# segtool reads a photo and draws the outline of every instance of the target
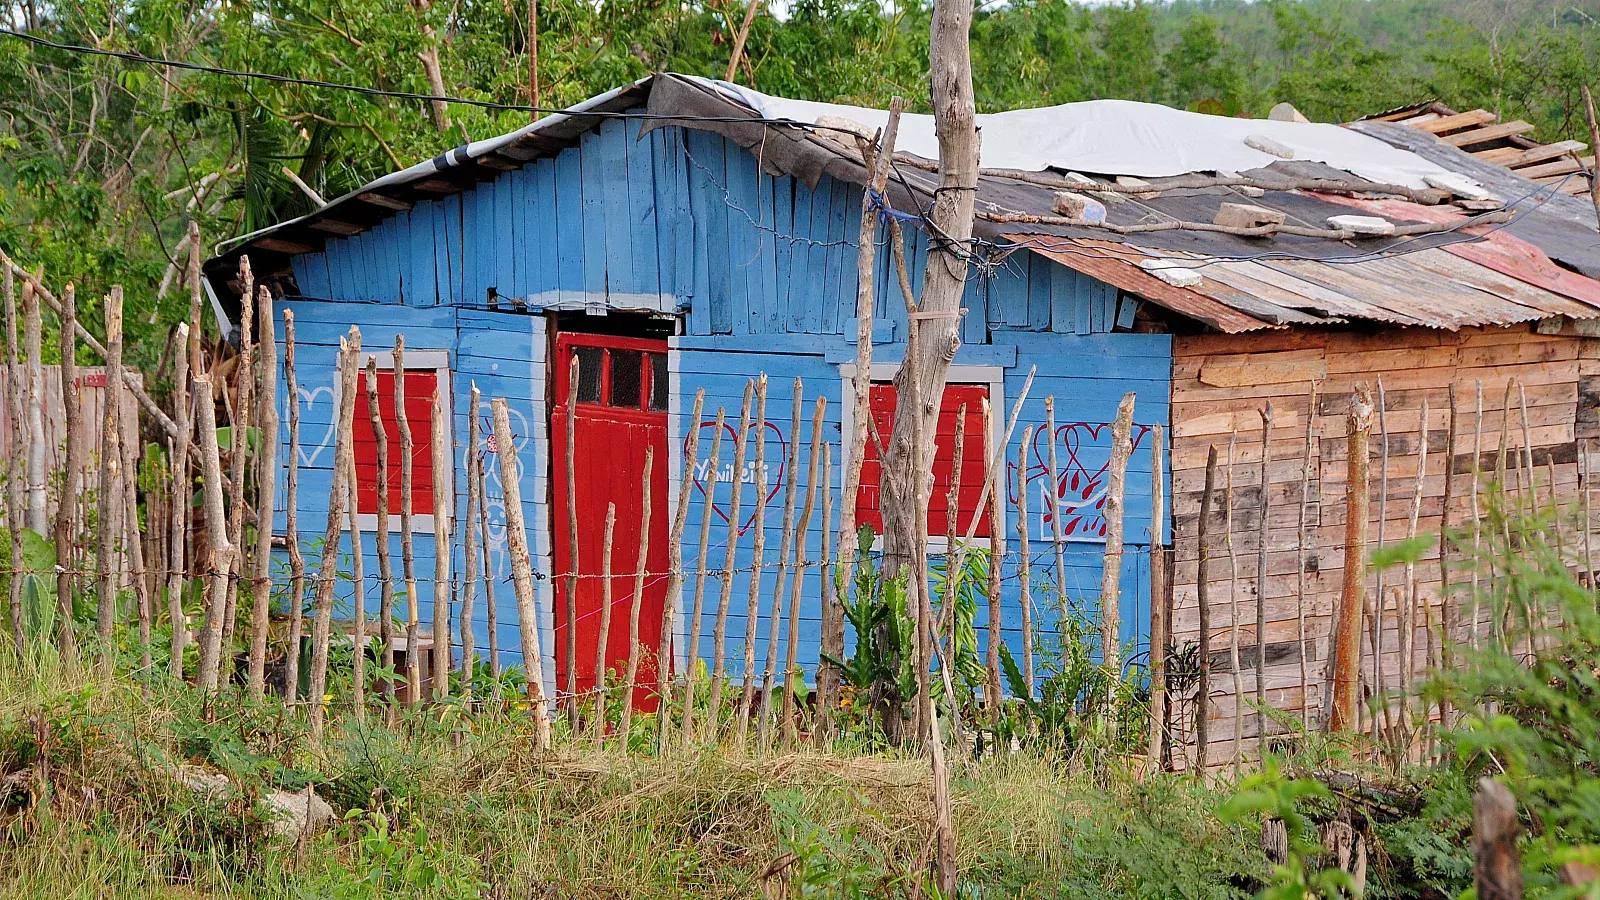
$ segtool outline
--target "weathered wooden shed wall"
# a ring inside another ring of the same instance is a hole
[[[722,406],[735,421],[746,379],[769,375],[768,473],[791,445],[790,398],[794,377],[805,383],[804,446],[814,397],[829,399],[823,438],[833,445],[835,494],[842,466],[843,368],[854,363],[855,239],[862,197],[859,188],[824,178],[815,191],[791,178],[764,175],[756,158],[719,136],[669,127],[637,139],[636,127],[609,120],[579,145],[453,196],[418,204],[358,236],[328,239],[325,249],[292,260],[302,298],[286,304],[299,315],[303,464],[300,510],[303,530],[324,516],[336,339],[353,323],[362,326],[366,350],[386,350],[404,332],[410,352],[445,351],[451,372],[457,513],[464,511],[463,456],[469,381],[476,380],[485,397],[506,396],[525,435],[523,490],[539,573],[550,574],[547,311],[681,313],[681,334],[672,340],[668,503],[676,504],[689,412],[696,389],[708,393],[702,425]],[[1033,365],[1039,370],[1007,455],[1008,509],[1016,509],[1016,448],[1026,427],[1044,425],[1044,399],[1055,396],[1060,490],[1066,507],[1098,516],[1116,404],[1124,390],[1136,391],[1139,444],[1129,468],[1122,622],[1127,643],[1137,645],[1146,629],[1150,491],[1149,424],[1166,421],[1172,345],[1168,335],[1113,332],[1132,324],[1136,302],[1104,284],[1029,253],[1019,253],[972,277],[963,345],[955,360],[960,377],[997,385],[996,407],[1005,415]],[[1037,620],[1052,622],[1054,554],[1046,512],[1047,444],[1036,436],[1027,464]],[[906,317],[885,245],[878,254],[877,362],[893,364],[902,354]],[[1069,542],[1067,602],[1091,616],[1097,603],[1103,543],[1092,538]],[[744,640],[753,491],[746,489],[728,626],[730,655]],[[810,669],[816,658],[821,585],[815,567],[808,574],[802,605],[802,662]],[[1006,637],[1021,651],[1014,511],[1005,522],[1013,556],[1007,566]],[[703,491],[692,492],[685,542],[685,566],[696,569],[698,524],[732,489],[725,480],[708,505]],[[768,505],[762,609],[770,602],[782,521],[782,492]],[[432,535],[419,528],[416,541],[424,621],[431,620]],[[500,645],[514,652],[519,644],[509,584],[498,590]],[[503,566],[498,476],[490,471],[491,538]],[[928,244],[920,233],[908,228],[909,267],[919,287]],[[715,518],[707,568],[720,568],[728,530]],[[701,654],[707,656],[718,587],[708,585]],[[817,514],[807,535],[809,556],[818,558],[824,522]],[[539,581],[548,655],[551,596],[547,577]],[[462,571],[457,531],[454,571]],[[678,634],[689,631],[680,609]]]
[[[1383,493],[1380,419],[1375,415],[1371,448],[1372,519],[1367,536],[1376,548],[1380,515],[1389,544],[1406,537],[1417,480],[1421,401],[1428,399],[1427,457],[1418,530],[1437,532],[1441,526],[1450,425],[1449,389],[1455,387],[1456,451],[1450,525],[1470,522],[1473,446],[1480,438],[1477,413],[1478,385],[1482,386],[1481,469],[1485,484],[1494,475],[1508,382],[1524,387],[1539,496],[1548,501],[1549,462],[1555,465],[1557,495],[1570,503],[1577,492],[1577,438],[1596,437],[1592,377],[1600,371],[1600,342],[1575,335],[1569,322],[1565,334],[1540,335],[1529,325],[1459,330],[1404,329],[1370,333],[1297,330],[1232,336],[1202,335],[1175,338],[1172,402],[1175,567],[1174,636],[1179,645],[1198,640],[1198,518],[1208,449],[1215,444],[1225,465],[1230,435],[1237,429],[1233,476],[1235,495],[1232,539],[1238,572],[1230,572],[1220,494],[1211,528],[1212,718],[1210,760],[1230,760],[1235,699],[1229,651],[1232,589],[1236,583],[1244,691],[1254,698],[1259,504],[1262,487],[1260,411],[1270,399],[1274,408],[1274,433],[1268,465],[1267,700],[1277,710],[1321,710],[1331,613],[1342,583],[1350,396],[1358,384],[1384,389],[1388,443],[1388,493]],[[1298,542],[1302,472],[1308,423],[1312,458],[1304,580],[1310,685],[1302,690],[1297,622],[1300,561]],[[1406,583],[1402,569],[1384,573],[1383,667],[1393,688],[1401,661],[1393,589]],[[1440,623],[1441,585],[1436,544],[1417,566],[1418,594]],[[1520,394],[1513,390],[1509,445],[1516,452],[1523,446]],[[1425,617],[1418,607],[1415,667],[1420,672],[1426,657]],[[1248,706],[1243,719],[1246,751],[1253,752],[1256,727]],[[1370,574],[1367,595],[1376,596],[1377,574]],[[1316,409],[1309,408],[1312,382],[1318,390]],[[1522,483],[1515,473],[1507,478],[1513,491]]]

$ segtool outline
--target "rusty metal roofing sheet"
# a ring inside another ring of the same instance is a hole
[[[1476,241],[1462,241],[1444,245],[1443,249],[1523,282],[1567,297],[1598,309],[1591,315],[1600,315],[1600,283],[1557,264],[1539,247],[1500,228],[1489,226],[1464,228],[1461,233],[1484,238]],[[1466,218],[1446,207],[1427,207],[1396,199],[1362,199],[1328,196],[1329,200],[1387,217],[1446,224]]]
[[[1137,260],[1148,257],[1127,246],[1109,242],[1078,239],[1049,238],[1017,233],[1005,237],[1069,268],[1086,274],[1226,333],[1237,333],[1275,327],[1273,323],[1255,317],[1193,290],[1170,285],[1138,267]]]

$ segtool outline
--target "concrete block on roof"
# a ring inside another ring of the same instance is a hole
[[[1282,225],[1287,218],[1284,212],[1250,204],[1230,203],[1222,203],[1213,220],[1215,224],[1228,227],[1245,228],[1256,228],[1268,225]]]
[[[1491,192],[1475,181],[1463,175],[1453,172],[1424,175],[1424,182],[1431,187],[1446,191],[1455,196],[1472,201],[1491,199]]]
[[[1295,154],[1293,149],[1284,144],[1264,135],[1254,134],[1246,137],[1244,143],[1248,146],[1259,151],[1284,159],[1295,159]]]
[[[1055,213],[1068,218],[1094,224],[1102,224],[1106,219],[1106,206],[1098,200],[1077,192],[1065,191],[1055,193],[1052,206]]]
[[[1150,190],[1133,193],[1132,196],[1142,199],[1153,199],[1160,196],[1160,191],[1152,187],[1149,182],[1134,176],[1118,175],[1115,182],[1121,187],[1137,189],[1142,188],[1150,188]]]
[[[1391,222],[1380,217],[1353,215],[1340,215],[1327,218],[1327,225],[1331,228],[1352,232],[1358,235],[1380,236],[1391,235],[1395,232],[1395,225]]]

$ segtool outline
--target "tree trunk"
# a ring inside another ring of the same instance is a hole
[[[1504,785],[1487,777],[1479,779],[1479,787],[1473,801],[1474,825],[1472,841],[1474,860],[1473,868],[1477,899],[1482,900],[1520,900],[1523,896],[1523,880],[1517,838],[1521,830],[1515,797]]]
[[[940,183],[929,218],[931,231],[941,237],[930,245],[918,306],[917,337],[895,379],[897,402],[894,423],[883,463],[885,577],[895,577],[914,552],[919,530],[914,493],[924,483],[918,463],[933,454],[916,444],[918,434],[930,443],[934,438],[949,368],[960,345],[961,302],[966,286],[978,171],[979,141],[976,127],[969,40],[974,5],[968,0],[942,0],[934,5],[930,30],[931,99],[940,149]],[[994,541],[1000,542],[1003,525],[998,517],[990,528]],[[888,143],[879,156],[891,155],[895,147]],[[854,503],[854,495],[846,492],[846,509]],[[864,405],[864,392],[858,385],[858,405]],[[907,398],[917,398],[914,409]]]
[[[223,630],[223,654],[219,659],[222,679],[230,680],[234,669],[233,639],[237,623],[237,606],[244,579],[248,573],[244,539],[246,513],[245,486],[250,457],[249,432],[252,421],[254,362],[254,320],[255,290],[248,257],[241,257],[240,266],[244,287],[241,293],[240,348],[235,375],[235,402],[232,409],[230,428],[232,452],[229,473],[229,541],[235,549]]]

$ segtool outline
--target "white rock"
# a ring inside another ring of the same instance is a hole
[[[1358,235],[1368,235],[1377,236],[1392,235],[1395,231],[1395,225],[1387,220],[1380,217],[1353,215],[1340,215],[1327,218],[1328,226],[1335,229],[1353,232]]]
[[[1263,135],[1250,135],[1245,138],[1244,143],[1254,149],[1286,160],[1295,158],[1294,150],[1286,145]]]
[[[1099,201],[1086,195],[1069,191],[1054,193],[1053,209],[1056,214],[1076,220],[1092,224],[1102,224],[1106,218],[1106,207]]]
[[[1306,123],[1310,121],[1291,103],[1284,101],[1273,106],[1269,113],[1268,119],[1275,121]]]
[[[1183,267],[1166,260],[1149,259],[1139,261],[1138,266],[1164,282],[1174,286],[1188,288],[1200,285],[1203,280],[1199,270]]]
[[[1451,172],[1424,175],[1424,182],[1431,187],[1446,191],[1458,197],[1473,201],[1489,200],[1492,196],[1489,190],[1466,176]]]
[[[309,786],[301,792],[274,791],[263,796],[261,806],[265,807],[271,819],[270,829],[276,837],[288,839],[297,839],[303,835],[313,834],[325,823],[333,819],[335,814],[332,806],[316,795],[313,788]]]

